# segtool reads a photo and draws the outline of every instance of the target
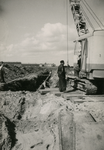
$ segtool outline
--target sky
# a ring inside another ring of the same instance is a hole
[[[52,63],[59,64],[60,60],[64,59],[66,64],[67,63],[67,59],[68,57],[69,65],[73,65],[74,42],[72,42],[76,39],[77,35],[77,34],[75,26],[70,8],[69,1],[67,0],[0,0],[0,61],[18,61],[24,63]],[[87,0],[88,3],[92,9],[103,23],[104,25],[104,0]],[[68,28],[67,25],[67,12],[67,7],[68,9]],[[68,32],[68,44],[67,41],[67,30]],[[68,52],[67,49],[67,44],[68,46]]]

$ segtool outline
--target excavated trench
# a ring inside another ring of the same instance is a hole
[[[49,71],[42,71],[34,74],[30,74],[24,77],[16,79],[13,80],[4,84],[0,84],[0,91],[9,91],[7,90],[16,91],[24,91],[22,90],[27,91],[36,91],[43,82],[47,77],[49,75]]]

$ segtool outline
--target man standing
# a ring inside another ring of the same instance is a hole
[[[64,92],[66,90],[66,86],[65,73],[64,60],[62,60],[61,59],[60,64],[58,67],[58,71],[57,71],[59,79],[59,90],[60,92]]]
[[[3,62],[1,62],[0,71],[0,82],[1,82],[5,83],[4,76],[5,71],[4,73],[4,71]]]

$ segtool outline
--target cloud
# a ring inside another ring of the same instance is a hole
[[[21,45],[23,49],[24,49],[27,51],[32,52],[32,50],[35,54],[36,51],[48,51],[52,50],[54,51],[59,50],[57,51],[64,50],[66,49],[67,41],[67,29],[66,25],[64,25],[60,23],[52,24],[48,23],[46,24],[45,24],[43,28],[42,27],[40,31],[39,31],[35,37],[34,36],[30,37],[28,37],[23,41],[22,41]],[[75,29],[69,27],[68,31],[69,39],[68,38],[69,42],[68,41],[69,45],[69,48],[72,49],[73,42],[72,42],[75,38],[76,37],[76,33]],[[29,49],[27,50],[25,49]]]
[[[41,29],[34,37],[32,34],[32,36],[28,33],[27,32],[24,36],[24,40],[21,43],[13,45],[13,44],[10,45],[4,48],[2,44],[0,48],[1,50],[2,48],[1,55],[6,55],[6,57],[16,58],[16,61],[21,59],[24,60],[21,58],[27,57],[27,60],[30,56],[32,58],[40,55],[44,57],[44,55],[46,55],[45,58],[44,62],[52,58],[50,56],[46,54],[50,54],[50,53],[54,56],[59,54],[60,56],[67,53],[66,51],[67,49],[67,26],[60,23],[53,24],[49,23],[46,23]],[[73,41],[76,37],[76,31],[73,27],[69,27],[68,30],[68,43],[69,51],[73,51],[74,47],[73,48],[74,44]],[[46,56],[47,56],[50,57],[50,58],[47,58]],[[5,52],[2,50],[5,49]],[[39,58],[38,56],[37,58]]]
[[[37,35],[36,37],[41,40],[42,39],[43,41],[43,37],[45,41],[49,41],[52,42],[50,41],[56,42],[60,40],[66,40],[67,34],[67,26],[60,23],[52,24],[49,23],[45,24],[43,28],[41,30]],[[69,34],[70,35],[71,33],[71,36],[69,36],[70,40],[72,40],[74,35],[76,34],[74,33],[76,33],[74,28],[70,27],[68,28]]]

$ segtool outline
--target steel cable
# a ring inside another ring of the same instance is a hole
[[[82,0],[83,5],[86,7],[87,10],[88,10],[88,12],[91,14],[91,16],[92,16],[96,23],[98,24],[98,25],[102,30],[103,28],[101,27],[100,23],[102,24],[101,22],[96,15],[92,9],[91,8],[85,0]],[[99,23],[100,22],[100,23]]]

